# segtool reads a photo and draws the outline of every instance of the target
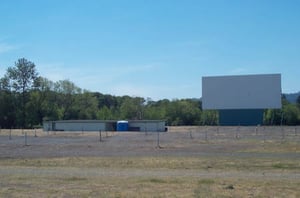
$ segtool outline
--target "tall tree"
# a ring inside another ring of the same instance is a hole
[[[128,96],[124,96],[124,100],[120,108],[121,113],[122,115],[122,119],[130,119],[139,120],[143,119],[144,109],[144,102],[145,102],[144,98],[138,97],[136,97],[132,98]]]
[[[0,127],[11,128],[15,123],[15,108],[16,110],[14,103],[15,103],[15,99],[11,93],[9,86],[10,82],[8,77],[6,76],[0,79]]]
[[[79,117],[77,116],[74,108],[75,100],[75,95],[77,94],[81,94],[81,89],[78,87],[72,82],[68,80],[62,80],[55,83],[55,91],[57,92],[57,96],[56,100],[60,109],[60,114],[62,115],[58,118],[61,119],[67,120],[70,119],[76,119]]]
[[[86,90],[84,90],[83,93],[76,95],[75,102],[75,107],[74,107],[78,115],[78,119],[96,119],[98,107],[97,98],[91,93]]]
[[[29,100],[27,104],[26,105],[26,110],[29,114],[27,117],[26,121],[30,123],[30,124],[41,125],[44,119],[48,119],[53,117],[54,110],[57,109],[57,106],[53,96],[54,84],[54,83],[46,78],[40,77],[38,77],[34,84],[35,89],[31,90],[29,94]]]
[[[34,81],[37,79],[38,75],[34,63],[24,58],[22,58],[15,62],[15,66],[7,68],[7,76],[11,81],[11,86],[14,92],[18,94],[19,92],[21,95],[21,123],[22,127],[25,127],[25,118],[26,114],[25,107],[27,100],[27,95],[28,91],[32,89],[34,85]]]

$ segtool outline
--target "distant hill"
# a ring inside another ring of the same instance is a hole
[[[291,103],[296,103],[297,99],[300,95],[300,92],[296,92],[298,93],[294,93],[284,94],[287,100]]]

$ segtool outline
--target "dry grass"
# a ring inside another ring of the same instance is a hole
[[[254,170],[261,171],[283,169],[286,171],[300,170],[300,161],[298,158],[292,159],[283,159],[261,158],[251,158],[221,157],[216,158],[214,157],[141,157],[66,157],[64,158],[51,158],[17,159],[4,159],[0,160],[0,166],[31,167],[43,168],[58,167],[66,168],[70,167],[81,168],[100,168],[123,169],[158,169],[181,170],[218,170],[225,171],[229,170],[250,171]]]
[[[299,173],[300,167],[299,160],[285,160],[277,161],[262,159],[237,159],[227,158],[213,159],[209,158],[183,157],[100,157],[90,158],[86,157],[76,158],[70,158],[39,159],[8,159],[0,161],[1,185],[0,197],[299,197],[300,193],[299,189],[300,179],[293,177],[293,174]]]
[[[2,177],[0,195],[2,197],[300,197],[299,189],[300,181],[295,181],[273,180],[238,178],[209,178],[171,177],[93,177],[81,177],[71,176],[67,177],[53,176],[31,176],[16,175],[12,176]]]

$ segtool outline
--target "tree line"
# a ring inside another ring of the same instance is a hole
[[[38,74],[34,63],[24,58],[16,60],[14,66],[8,67],[5,74],[0,80],[0,128],[29,128],[41,126],[43,121],[52,120],[75,120],[79,119],[118,120],[124,119],[129,120],[141,120],[145,119],[156,120],[165,120],[168,125],[218,125],[218,111],[208,110],[202,111],[202,104],[200,99],[190,99],[170,100],[166,99],[155,101],[148,98],[126,96],[116,96],[94,92],[82,89],[69,80],[61,80],[54,82]],[[264,124],[271,125],[295,125],[300,124],[300,99],[299,97],[296,104],[289,103],[283,96],[282,101],[284,107],[280,110],[265,110],[264,117]]]

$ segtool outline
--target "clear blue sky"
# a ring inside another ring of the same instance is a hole
[[[282,73],[282,92],[287,93],[300,92],[300,0],[209,0],[205,1],[194,0],[90,0],[2,0],[0,3],[0,78],[4,75],[8,66],[13,66],[18,58],[24,57],[35,63],[40,75],[54,81],[69,79],[81,88],[107,94],[149,97],[153,99],[201,98],[201,76],[271,73]]]

